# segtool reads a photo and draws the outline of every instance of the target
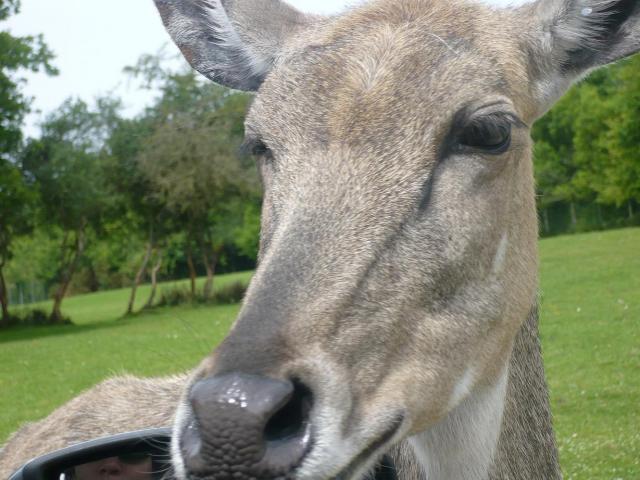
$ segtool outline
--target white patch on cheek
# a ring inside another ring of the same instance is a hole
[[[409,442],[418,460],[422,465],[424,475],[430,480],[449,480],[453,479],[476,480],[487,480],[497,445],[502,423],[508,376],[508,368],[505,369],[501,377],[494,386],[476,391],[469,395],[439,423],[424,432],[409,438]]]
[[[316,391],[325,393],[325,399],[321,394],[312,412],[312,422],[314,426],[314,440],[313,448],[296,472],[295,478],[299,480],[324,480],[336,477],[373,442],[381,437],[397,417],[393,412],[381,412],[372,416],[364,415],[365,420],[348,433],[344,431],[345,422],[352,408],[353,396],[347,374],[322,355],[318,355],[311,363],[316,365],[309,370],[321,373],[314,386]],[[406,435],[410,422],[405,422],[398,429],[393,437],[374,451],[369,452],[367,459],[359,463],[354,471],[350,472],[350,478],[364,478],[368,471],[374,466],[374,462],[383,451]],[[304,363],[309,369],[309,362]]]
[[[171,450],[171,456],[174,473],[174,477],[179,480],[183,480],[187,478],[186,471],[180,447],[180,441],[181,433],[184,428],[184,425],[187,418],[186,412],[187,406],[184,402],[181,402],[176,411],[172,433]]]
[[[314,388],[319,392],[331,392],[331,398],[322,398],[317,402],[312,411],[312,421],[314,428],[313,448],[298,470],[296,478],[307,480],[318,480],[336,477],[339,473],[358,452],[358,442],[344,442],[342,427],[346,414],[350,411],[352,399],[348,381],[341,371],[321,354],[311,355],[304,365],[312,371],[321,373]]]
[[[509,241],[508,240],[508,234],[505,232],[502,236],[492,263],[492,274],[497,275],[502,272],[504,264],[506,258],[506,254]]]
[[[475,381],[475,370],[473,367],[469,367],[463,376],[454,387],[453,392],[449,401],[449,410],[451,410],[460,404],[461,401],[468,396],[472,389],[474,385]]]

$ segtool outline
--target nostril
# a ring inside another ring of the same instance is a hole
[[[298,380],[292,381],[294,387],[293,392],[287,403],[278,410],[268,421],[265,427],[264,434],[264,439],[269,443],[285,442],[305,435],[309,421],[310,412],[312,407],[312,395],[310,390]]]
[[[234,373],[200,380],[192,386],[189,393],[189,402],[191,418],[181,430],[180,447],[186,470],[193,476],[208,477],[211,472],[218,472],[220,478],[232,478],[239,468],[257,478],[272,478],[284,476],[299,465],[311,447],[311,428],[310,413],[312,405],[311,391],[299,381],[279,380],[247,374]]]

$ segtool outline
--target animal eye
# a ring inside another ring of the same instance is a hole
[[[267,145],[259,138],[251,137],[246,139],[240,149],[242,153],[256,157],[271,157],[272,155],[271,151]]]
[[[499,154],[505,152],[510,145],[511,139],[511,124],[507,119],[491,118],[487,118],[473,121],[464,128],[459,138],[459,144],[463,146],[481,150],[490,154]]]
[[[270,149],[268,147],[263,141],[259,140],[252,145],[251,151],[250,153],[254,156],[262,156],[266,155],[270,153]]]

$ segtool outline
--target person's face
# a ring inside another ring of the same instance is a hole
[[[80,465],[75,468],[75,476],[76,480],[108,480],[112,479],[123,480],[150,480],[152,471],[152,462],[150,456],[132,456],[131,458],[125,457],[111,457],[101,460]]]

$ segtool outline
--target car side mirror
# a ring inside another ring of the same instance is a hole
[[[119,480],[158,480],[172,477],[170,457],[171,428],[162,428],[131,432],[84,442],[34,459],[27,463],[12,475],[9,480],[103,480],[111,478]]]

